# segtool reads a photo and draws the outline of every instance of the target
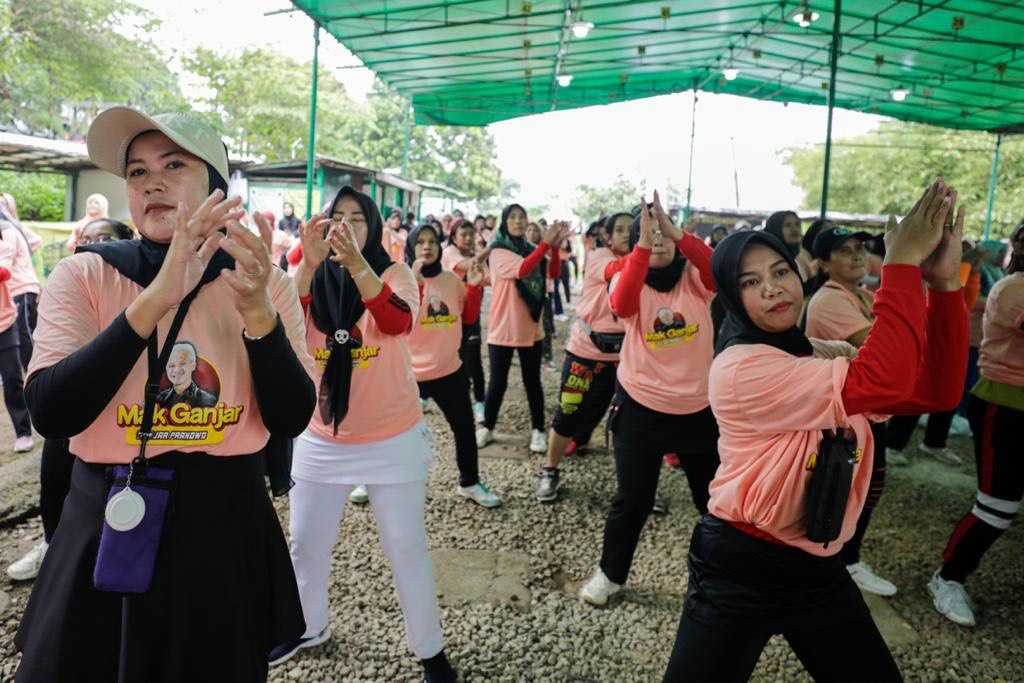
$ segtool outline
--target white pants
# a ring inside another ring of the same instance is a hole
[[[443,649],[443,638],[432,563],[429,555],[424,518],[426,481],[421,480],[406,483],[366,485],[381,539],[381,544],[391,566],[404,618],[409,647],[418,659],[428,659]],[[315,636],[328,625],[328,591],[332,551],[337,539],[341,518],[350,493],[356,487],[346,484],[327,484],[294,478],[295,483],[290,492],[290,552],[296,575],[306,626],[305,637]]]

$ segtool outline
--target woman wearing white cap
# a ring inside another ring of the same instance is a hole
[[[285,540],[264,486],[260,455],[270,433],[296,436],[308,424],[315,402],[311,360],[304,342],[303,314],[292,281],[272,266],[264,243],[240,224],[239,198],[226,199],[227,151],[215,132],[189,114],[146,115],[120,106],[100,113],[90,128],[87,145],[94,164],[127,180],[128,209],[143,238],[88,245],[56,267],[41,298],[35,350],[25,391],[39,431],[49,438],[69,437],[75,459],[71,489],[15,640],[23,654],[16,681],[265,681],[270,648],[303,632],[304,622]]]

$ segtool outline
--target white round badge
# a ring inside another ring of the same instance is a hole
[[[343,345],[349,340],[350,336],[349,331],[340,329],[335,332],[334,338],[336,342]]]
[[[125,488],[110,498],[105,509],[105,519],[107,524],[116,531],[129,531],[137,526],[144,519],[146,506],[142,496],[129,488]]]

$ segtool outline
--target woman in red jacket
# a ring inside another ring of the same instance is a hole
[[[713,253],[714,277],[727,311],[711,368],[709,397],[721,430],[721,464],[710,487],[709,513],[699,521],[690,543],[688,592],[665,681],[747,681],[769,637],[782,633],[814,680],[900,681],[900,673],[839,553],[844,543],[853,536],[871,477],[874,442],[869,422],[882,414],[947,408],[957,403],[965,371],[967,318],[958,276],[963,216],[945,228],[956,194],[937,181],[898,227],[893,223],[871,332],[857,354],[847,343],[810,341],[797,326],[803,295],[796,259],[776,237],[763,233],[741,233],[726,238]],[[822,491],[830,510],[842,510],[842,515],[819,515],[815,502]],[[926,307],[921,275],[931,289]]]

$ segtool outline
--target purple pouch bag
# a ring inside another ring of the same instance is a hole
[[[146,465],[143,472],[136,472],[132,477],[130,488],[141,496],[145,503],[145,511],[142,520],[133,528],[126,531],[116,531],[104,520],[93,577],[95,588],[102,591],[124,593],[145,593],[149,588],[153,574],[174,474],[172,469]],[[108,500],[124,489],[130,467],[118,465],[113,468],[114,480],[108,495]]]

